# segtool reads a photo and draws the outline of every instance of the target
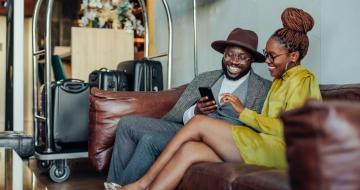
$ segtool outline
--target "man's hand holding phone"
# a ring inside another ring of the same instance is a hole
[[[202,97],[199,99],[196,105],[195,112],[197,114],[208,114],[213,112],[216,111],[217,107],[214,97],[212,93],[211,88],[207,87],[199,87],[199,90]]]

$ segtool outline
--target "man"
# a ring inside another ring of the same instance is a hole
[[[231,105],[222,105],[219,101],[222,93],[231,93],[236,95],[244,103],[246,107],[260,113],[269,88],[270,88],[271,82],[264,79],[254,73],[251,68],[251,62],[262,62],[266,59],[257,50],[258,39],[255,32],[239,28],[235,28],[229,35],[227,40],[214,41],[211,45],[216,51],[224,54],[222,61],[222,70],[207,72],[199,75],[189,84],[173,108],[161,119],[157,119],[138,116],[127,116],[122,118],[119,122],[107,181],[124,185],[135,181],[143,175],[173,136],[180,128],[196,114],[203,114],[211,117],[228,121],[235,124],[239,124],[238,116]],[[200,97],[198,87],[210,86],[214,95],[216,101],[208,101],[208,97]]]

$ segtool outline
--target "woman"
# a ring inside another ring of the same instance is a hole
[[[196,116],[183,127],[175,136],[145,175],[134,183],[122,188],[134,190],[145,189],[174,189],[180,181],[188,167],[197,162],[234,162],[238,161],[247,163],[279,168],[286,168],[285,147],[283,135],[283,126],[279,118],[281,112],[301,106],[307,98],[321,99],[319,86],[314,75],[302,66],[300,62],[307,53],[309,42],[306,33],[311,30],[314,24],[313,18],[307,13],[302,10],[294,8],[288,8],[282,14],[283,28],[278,29],[267,42],[264,53],[269,70],[274,79],[261,114],[255,112],[245,108],[238,98],[230,94],[223,94],[221,102],[231,104],[239,114],[239,120],[248,126],[234,126],[229,123],[204,116]]]

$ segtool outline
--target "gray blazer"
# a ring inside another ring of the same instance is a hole
[[[212,86],[223,74],[223,70],[216,70],[214,71],[206,72],[201,74],[196,77],[191,81],[174,106],[162,119],[179,123],[182,123],[183,116],[184,112],[188,109],[200,98],[200,94],[197,87],[204,86]],[[271,82],[261,77],[255,73],[251,69],[248,81],[248,90],[246,100],[244,106],[259,113],[261,112],[262,107],[267,95],[267,93],[271,85]]]

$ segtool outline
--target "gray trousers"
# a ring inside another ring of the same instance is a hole
[[[182,124],[177,123],[160,119],[149,118],[140,116],[125,116],[120,119],[116,133],[115,141],[107,180],[109,182],[114,182],[121,185],[125,185],[135,181],[142,177],[165,147],[171,139],[182,126]]]

